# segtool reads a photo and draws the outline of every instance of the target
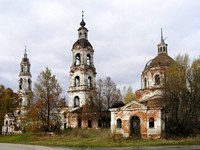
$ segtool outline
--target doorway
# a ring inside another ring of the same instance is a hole
[[[130,120],[130,136],[134,138],[141,138],[141,133],[140,118],[137,116],[132,116]]]

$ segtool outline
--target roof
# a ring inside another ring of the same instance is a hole
[[[81,39],[79,39],[74,43],[72,48],[74,49],[77,45],[81,46],[83,48],[89,47],[88,46],[92,48],[92,46],[88,40],[83,38]]]
[[[161,53],[159,54],[153,59],[148,62],[147,63],[145,67],[145,70],[150,68],[164,66],[168,66],[173,63],[176,62],[166,53]]]

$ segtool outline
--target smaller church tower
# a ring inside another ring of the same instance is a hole
[[[81,20],[80,26],[78,30],[78,40],[73,44],[72,51],[73,59],[72,64],[70,68],[70,86],[68,91],[69,101],[69,107],[72,108],[76,108],[81,107],[87,103],[87,101],[89,101],[95,99],[96,91],[96,70],[94,66],[93,57],[94,50],[92,46],[88,40],[88,30],[85,26],[86,24],[84,21],[84,17],[82,13],[82,22]]]
[[[21,106],[23,107],[28,106],[29,103],[28,98],[28,94],[31,93],[32,89],[32,85],[31,74],[30,69],[31,65],[27,56],[26,47],[25,48],[24,57],[23,57],[21,62],[20,65],[19,82],[19,88],[18,92],[22,99],[22,101]]]
[[[163,32],[161,27],[161,42],[157,45],[158,49],[158,54],[165,53],[167,54],[167,48],[168,44],[165,43],[165,39],[163,37]]]

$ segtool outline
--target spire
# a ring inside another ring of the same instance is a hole
[[[83,39],[81,38],[87,39],[88,30],[87,29],[85,26],[86,24],[84,21],[84,11],[82,11],[82,21],[80,22],[80,26],[82,27],[79,27],[78,32],[78,39]]]
[[[161,27],[161,43],[165,42],[164,41],[163,36],[163,31]]]
[[[166,37],[164,40],[163,35],[163,31],[161,27],[161,42],[157,45],[158,49],[158,54],[165,53],[167,54],[167,46],[168,46],[165,42]]]
[[[82,20],[80,24],[82,28],[83,27],[87,24],[84,22],[84,11],[82,11]]]
[[[24,58],[27,58],[27,54],[26,45],[25,46]]]

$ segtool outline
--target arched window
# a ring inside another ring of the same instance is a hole
[[[88,128],[92,128],[92,120],[90,118],[88,121]]]
[[[164,53],[166,51],[164,46],[163,49]]]
[[[81,63],[81,57],[79,53],[77,55],[76,53],[75,60],[75,65],[80,65]]]
[[[89,75],[88,80],[88,86],[91,87],[92,87],[92,79]]]
[[[27,67],[27,72],[30,72],[30,66]]]
[[[21,78],[20,77],[19,89],[22,90],[23,79]]]
[[[88,33],[84,32],[85,38],[87,38],[87,34]]]
[[[161,76],[157,75],[155,77],[155,84],[158,85],[160,84],[160,77]]]
[[[67,127],[67,124],[65,122],[64,124],[64,129],[68,128]]]
[[[31,90],[31,81],[32,80],[28,79],[28,89]]]
[[[149,119],[149,128],[154,128],[154,118],[152,117],[150,118]]]
[[[160,52],[162,52],[162,47],[160,47]]]
[[[79,107],[80,105],[80,101],[78,96],[77,95],[74,99],[74,107]]]
[[[74,83],[75,87],[81,86],[80,85],[80,78],[81,77],[77,76],[76,75]]]
[[[21,64],[21,72],[23,72],[23,66]]]
[[[144,83],[144,88],[147,88],[147,78],[145,76]]]
[[[80,31],[79,35],[79,39],[81,37],[82,33]]]
[[[117,119],[117,128],[122,128],[122,120],[121,119]]]
[[[80,117],[78,117],[78,127],[80,128],[82,126],[82,122]]]
[[[87,65],[91,65],[91,58],[90,54],[87,54]]]

